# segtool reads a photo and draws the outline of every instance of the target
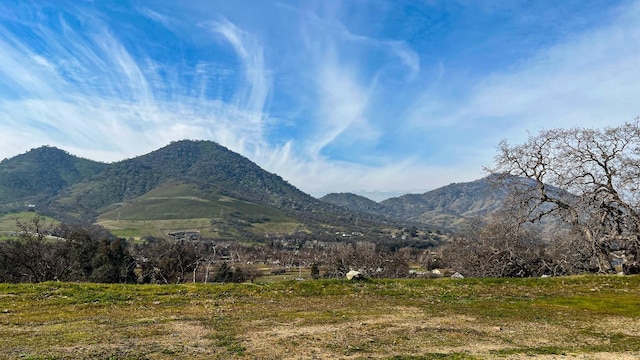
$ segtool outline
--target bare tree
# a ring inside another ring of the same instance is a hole
[[[451,242],[444,247],[443,252],[444,261],[456,270],[462,272],[465,276],[478,277],[523,277],[540,276],[544,274],[560,274],[553,268],[553,262],[547,257],[546,248],[536,232],[528,226],[514,222],[507,212],[503,211],[493,214],[486,223],[479,220],[472,221],[466,230],[459,235],[452,238]]]
[[[519,210],[520,220],[533,222],[553,216],[562,219],[580,233],[583,241],[581,249],[588,249],[588,261],[592,263],[592,271],[606,273],[615,271],[612,262],[614,255],[624,261],[627,272],[638,268],[640,239],[640,181],[640,118],[620,126],[601,129],[574,128],[545,130],[534,136],[530,135],[527,141],[521,145],[511,146],[505,141],[501,141],[495,161],[495,167],[487,169],[503,184],[511,185],[514,197],[513,208]],[[528,178],[530,181],[521,181],[513,177]]]

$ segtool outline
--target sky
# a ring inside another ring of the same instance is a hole
[[[7,0],[0,2],[0,160],[45,145],[59,147],[77,156],[108,163],[138,156],[183,139],[212,140],[242,155],[315,197],[332,192],[353,192],[376,200],[407,193],[421,193],[455,182],[473,181],[487,175],[482,168],[492,165],[500,139],[516,145],[542,129],[615,126],[634,120],[640,113],[640,1],[582,0],[495,1],[417,0],[331,0],[279,1],[259,0],[49,1]]]

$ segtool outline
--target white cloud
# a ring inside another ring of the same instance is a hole
[[[264,62],[262,46],[248,34],[226,19],[214,24],[214,30],[223,36],[233,47],[238,56],[242,62],[245,81],[245,88],[240,90],[236,105],[241,108],[259,114],[264,110],[265,103],[269,94],[270,87],[270,83]],[[259,118],[254,121],[260,122]]]
[[[310,155],[315,159],[319,156],[321,151],[344,133],[347,129],[351,130],[345,141],[355,141],[374,137],[366,119],[366,112],[370,101],[367,93],[354,78],[355,74],[344,66],[337,65],[333,60],[328,59],[321,62],[317,77],[319,97],[319,117],[317,129],[318,134],[310,149]]]
[[[405,43],[401,41],[387,41],[382,43],[391,49],[406,67],[410,70],[408,80],[414,80],[420,72],[420,59],[417,53],[413,50]]]
[[[221,22],[216,29],[230,42],[242,61],[245,84],[237,93],[236,103],[230,104],[204,96],[205,89],[201,89],[193,96],[192,89],[182,83],[180,77],[169,74],[164,80],[157,73],[163,66],[143,56],[134,57],[92,13],[84,11],[82,15],[88,27],[81,32],[68,26],[65,20],[60,18],[60,33],[37,24],[32,25],[38,38],[46,47],[38,52],[29,44],[0,27],[0,79],[18,94],[0,99],[0,128],[4,134],[22,134],[0,144],[0,153],[14,154],[45,144],[59,146],[81,156],[104,161],[113,161],[142,154],[165,145],[169,142],[186,138],[215,140],[234,150],[247,154],[247,146],[251,148],[263,142],[263,122],[269,119],[262,111],[269,92],[269,80],[265,69],[260,46],[246,34],[229,22]],[[196,66],[193,77],[206,89],[211,68],[203,61]]]
[[[478,164],[457,168],[425,165],[414,159],[403,160],[392,163],[388,163],[377,166],[369,166],[345,162],[338,162],[320,158],[309,161],[294,154],[289,147],[286,146],[271,153],[271,158],[258,159],[258,163],[277,173],[287,180],[314,196],[321,196],[331,192],[350,192],[364,195],[376,200],[383,200],[391,194],[420,193],[454,182],[476,180],[483,171]]]
[[[165,28],[173,30],[174,29],[180,28],[180,23],[172,17],[162,14],[147,7],[138,8],[138,12],[147,17],[163,25]]]

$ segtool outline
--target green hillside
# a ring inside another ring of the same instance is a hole
[[[8,236],[18,231],[17,221],[24,223],[30,223],[37,214],[33,212],[26,211],[26,212],[0,214],[0,237]],[[44,216],[39,217],[45,225],[54,225],[59,224],[57,220]]]
[[[29,204],[41,207],[46,205],[50,199],[64,189],[88,178],[104,170],[109,165],[76,157],[56,148],[45,146],[0,162],[0,212],[25,210]]]
[[[386,216],[389,214],[389,210],[382,205],[365,197],[351,193],[330,193],[320,198],[320,200],[339,206],[361,214],[369,214],[381,216]]]
[[[267,232],[291,232],[301,225],[298,221],[286,215],[280,210],[225,196],[216,191],[193,184],[170,181],[159,186],[139,197],[109,206],[97,219],[98,223],[112,230],[115,234],[128,237],[137,237],[148,235],[163,237],[169,232],[184,230],[197,230],[204,236],[211,237],[240,236],[248,234],[259,234]]]
[[[355,215],[347,209],[316,199],[294,187],[279,176],[264,170],[250,160],[211,141],[184,141],[172,143],[148,154],[110,164],[104,164],[78,158],[56,148],[44,147],[0,162],[0,214],[30,209],[64,222],[100,223],[122,236],[164,236],[170,230],[196,229],[206,236],[228,238],[247,238],[268,233],[288,233],[303,231],[329,236],[338,231],[374,232],[387,225],[377,219]]]
[[[90,220],[96,218],[106,210],[111,210],[114,204],[130,201],[147,193],[167,182],[180,182],[198,185],[200,191],[207,193],[215,192],[220,195],[284,211],[287,215],[312,221],[337,223],[349,218],[349,213],[333,205],[318,200],[292,186],[277,175],[267,172],[246,158],[213,142],[205,141],[179,141],[145,155],[109,165],[105,170],[95,176],[67,188],[54,198],[48,209],[53,213]],[[203,206],[204,212],[213,211],[207,207]]]

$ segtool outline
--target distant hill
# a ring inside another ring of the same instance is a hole
[[[364,212],[374,215],[384,215],[399,222],[406,224],[420,224],[427,227],[449,231],[455,231],[461,229],[463,225],[472,219],[481,219],[500,209],[503,205],[508,195],[509,191],[507,187],[500,187],[493,183],[490,176],[470,182],[450,184],[422,194],[409,194],[388,199],[378,203],[358,195],[350,194],[328,194],[321,199],[355,212]],[[543,223],[542,231],[552,230],[559,226],[559,222],[548,219]],[[515,181],[522,184],[533,185],[532,179],[514,178],[510,181]],[[558,192],[559,196],[565,196],[570,197],[571,195],[555,187],[548,186],[549,190]]]
[[[245,237],[253,234],[307,232],[335,234],[334,229],[341,231],[378,233],[376,229],[421,224],[426,227],[456,231],[467,219],[484,216],[500,208],[507,194],[506,189],[495,188],[487,178],[465,183],[455,183],[421,194],[410,194],[377,202],[352,193],[329,194],[319,199],[311,197],[285,181],[279,176],[264,170],[246,158],[211,141],[178,141],[142,156],[109,164],[82,159],[52,147],[42,147],[0,162],[0,213],[25,211],[28,204],[35,205],[39,213],[63,220],[98,222],[131,236],[147,231],[157,235],[172,229],[196,229],[212,236]]]
[[[475,181],[463,183],[455,183],[421,194],[410,194],[385,200],[380,203],[388,210],[390,216],[448,229],[456,229],[467,219],[486,216],[501,207],[507,195],[507,188],[496,188],[486,177]]]
[[[383,205],[363,196],[351,193],[331,193],[320,198],[320,200],[339,206],[357,213],[362,213],[383,216],[389,216],[389,210]]]
[[[106,169],[109,165],[102,163],[76,157],[62,150],[52,147],[44,146],[0,162],[0,212],[25,210],[26,206],[30,204],[40,207],[44,206],[62,190],[91,177]]]
[[[505,200],[507,193],[506,189],[495,188],[486,177],[472,182],[462,183],[455,183],[421,194],[409,194],[388,199],[378,203],[364,197],[353,194],[328,194],[320,199],[356,212],[364,212],[376,215],[383,215],[407,223],[418,223],[431,227],[449,230],[457,230],[468,218],[483,217],[500,208]]]

